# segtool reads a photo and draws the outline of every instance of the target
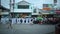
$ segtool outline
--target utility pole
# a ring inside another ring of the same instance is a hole
[[[10,14],[8,15],[10,15],[9,19],[13,18],[12,17],[11,12],[15,12],[14,11],[15,0],[10,0]]]
[[[0,9],[0,23],[1,21],[1,7]],[[0,1],[0,8],[1,6],[1,0]]]
[[[1,5],[1,0],[0,1],[0,7]]]
[[[10,0],[10,12],[14,12],[14,10],[15,0]]]
[[[10,10],[11,12],[15,10],[14,9],[15,0],[10,0]]]

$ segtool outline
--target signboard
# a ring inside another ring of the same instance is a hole
[[[51,10],[51,8],[46,8],[48,7],[44,8],[42,9],[44,10]]]
[[[60,14],[60,10],[56,10],[56,12],[55,10],[56,14]]]

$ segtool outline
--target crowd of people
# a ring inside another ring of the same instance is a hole
[[[37,17],[35,21],[32,23],[37,24],[55,24],[60,23],[60,18],[53,17],[47,18],[49,17]]]
[[[29,17],[27,18],[31,18],[27,20],[30,24],[29,20],[31,19],[33,25],[34,24],[55,24],[60,23],[60,18],[55,17],[51,17],[47,18],[49,17],[42,17],[40,16],[36,17]],[[11,27],[12,29],[12,20],[10,18],[8,21],[7,19],[8,28]],[[21,22],[22,24],[22,20],[20,20]],[[24,21],[25,23],[26,21],[26,20]],[[26,19],[25,17],[24,19]],[[18,19],[18,21],[19,21],[19,20]]]

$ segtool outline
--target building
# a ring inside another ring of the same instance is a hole
[[[29,0],[28,1],[22,0],[22,1],[16,3],[14,2],[11,3],[14,4],[14,8],[12,8],[13,7],[11,4],[12,7],[11,8],[12,11],[11,11],[11,14],[13,14],[14,16],[18,15],[17,17],[21,17],[22,16],[22,17],[25,17],[25,16],[36,16],[39,15],[42,12],[42,14],[55,14],[55,12],[54,12],[54,0],[41,0],[41,2],[40,2],[40,0],[39,1],[37,0],[38,2],[34,3],[34,0],[33,0],[33,3],[32,2],[29,2]],[[38,9],[43,9],[42,11]],[[40,5],[42,8],[39,8]],[[27,6],[27,5],[29,5]],[[14,9],[12,10],[12,9]],[[13,11],[13,10],[15,10]],[[42,2],[42,3],[41,2]],[[33,5],[32,5],[33,4]],[[28,15],[27,15],[28,14]]]
[[[54,7],[56,14],[60,14],[60,0],[55,0],[54,5]]]
[[[54,0],[36,0],[36,3],[35,0],[33,0],[33,3],[32,0],[30,1],[29,0],[26,1],[26,0],[23,0],[19,2],[16,2],[17,0],[11,0],[11,1],[14,1],[11,3],[11,12],[10,13],[12,14],[12,17],[15,17],[16,15],[19,15],[17,17],[21,17],[21,15],[24,15],[22,17],[24,17],[24,16],[36,16],[36,15],[39,15],[39,9],[48,10],[52,9],[52,5],[54,5]],[[26,5],[24,6],[24,9],[22,5]],[[49,7],[46,6],[49,5]],[[44,11],[45,12],[45,15],[47,11],[46,12]],[[14,5],[14,7],[12,5]],[[40,8],[41,6],[42,8]],[[52,10],[51,13],[52,13]],[[27,15],[27,14],[29,14]],[[9,0],[10,1],[10,0]],[[27,5],[28,5],[28,6]],[[21,7],[20,6],[21,6]]]
[[[0,12],[1,18],[6,17],[8,17],[9,13],[10,10],[2,6],[0,6]]]
[[[6,8],[1,5],[1,1],[0,3],[0,21],[1,23],[1,19],[4,18],[4,19],[9,18],[9,14],[10,10]]]
[[[56,14],[53,16],[58,17],[60,18],[60,0],[54,0],[54,9]]]
[[[5,23],[4,21],[8,19],[9,17],[9,12],[10,10],[2,6],[0,6],[0,24],[1,22]],[[3,21],[1,21],[1,20],[2,20]]]
[[[14,4],[14,9],[12,8],[13,10],[11,12],[12,17],[14,16],[14,17],[27,17],[27,16],[30,16],[31,17],[32,15],[38,15],[38,10],[37,10],[38,9],[32,6],[32,4],[24,0],[23,0],[19,2]],[[14,10],[14,11],[13,11]]]

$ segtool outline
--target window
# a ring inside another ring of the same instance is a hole
[[[48,4],[43,4],[44,9],[46,7],[48,7]]]
[[[29,9],[29,5],[18,5],[18,9]]]
[[[36,9],[35,8],[33,12],[36,13]]]
[[[52,8],[53,5],[51,4],[43,4],[43,8],[48,8],[46,7]]]
[[[1,4],[1,0],[0,1],[0,6]]]
[[[54,0],[54,3],[57,3],[57,0]]]

